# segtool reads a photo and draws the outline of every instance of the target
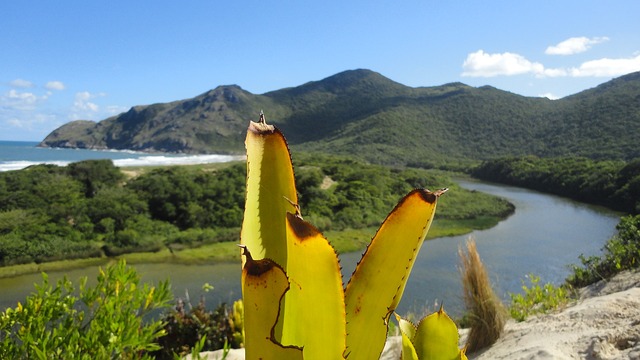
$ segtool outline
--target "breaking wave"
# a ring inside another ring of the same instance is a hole
[[[206,155],[188,155],[182,156],[178,155],[174,156],[164,155],[140,155],[132,157],[113,159],[114,165],[120,167],[147,166],[185,165],[203,164],[212,163],[220,163],[245,159],[244,156],[234,155],[225,155],[210,154]],[[70,163],[79,161],[81,160],[40,160],[36,161],[22,160],[15,160],[13,161],[0,161],[0,172],[23,169],[30,166],[40,164],[51,164],[61,166],[65,166]]]

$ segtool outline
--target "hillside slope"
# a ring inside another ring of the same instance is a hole
[[[246,91],[235,85],[221,86],[190,99],[167,103],[133,107],[127,112],[96,123],[84,121],[72,122],[57,129],[42,141],[41,146],[124,149],[194,153],[242,152],[247,120],[254,119],[264,109],[268,121],[277,125],[284,131],[291,145],[302,150],[354,155],[375,163],[431,166],[454,160],[481,160],[504,156],[530,154],[541,156],[579,155],[594,158],[632,159],[640,156],[640,147],[636,135],[640,133],[640,72],[627,75],[566,98],[554,101],[544,98],[525,97],[487,86],[476,88],[460,83],[453,83],[440,86],[412,88],[393,81],[373,71],[360,69],[342,72],[322,80],[258,95]]]

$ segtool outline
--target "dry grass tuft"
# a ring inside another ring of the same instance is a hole
[[[470,238],[466,243],[466,252],[460,247],[458,251],[461,262],[461,275],[463,287],[465,305],[468,313],[468,322],[471,324],[466,346],[469,353],[485,348],[495,343],[502,333],[507,317],[507,312],[504,306],[492,288],[485,268],[477,251],[475,240]]]

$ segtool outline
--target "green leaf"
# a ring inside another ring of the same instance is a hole
[[[418,324],[415,336],[412,341],[418,356],[420,360],[455,360],[461,358],[461,352],[458,348],[459,334],[455,324],[442,308],[440,310],[426,317]]]

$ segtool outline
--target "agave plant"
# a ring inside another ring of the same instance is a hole
[[[425,317],[416,325],[396,314],[396,317],[402,337],[402,360],[417,360],[426,359],[435,360],[466,359],[465,351],[457,349],[458,343],[458,331],[456,325],[441,306],[440,310]]]
[[[259,122],[250,122],[245,143],[247,152],[247,187],[244,217],[241,234],[242,260],[242,286],[245,316],[245,350],[247,359],[378,359],[384,347],[390,318],[399,303],[412,267],[433,219],[438,198],[446,189],[431,191],[424,189],[413,190],[401,200],[386,218],[370,243],[346,286],[343,285],[339,262],[336,252],[321,232],[303,219],[297,200],[293,168],[287,143],[283,135],[276,127],[267,124],[262,113]],[[454,335],[452,352],[465,357],[457,347],[457,329]],[[421,359],[439,359],[443,357],[424,357]]]

